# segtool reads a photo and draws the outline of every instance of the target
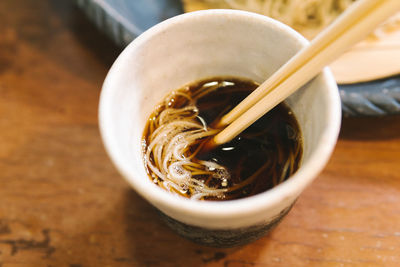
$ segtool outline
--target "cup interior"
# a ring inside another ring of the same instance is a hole
[[[165,21],[142,34],[125,49],[113,65],[104,83],[101,95],[99,110],[100,129],[105,146],[112,160],[121,173],[137,192],[168,216],[185,223],[208,228],[231,228],[247,226],[268,220],[293,203],[300,193],[317,175],[325,165],[335,144],[340,126],[340,102],[336,83],[327,69],[285,101],[294,112],[302,131],[304,152],[301,167],[293,176],[279,186],[255,196],[238,200],[217,202],[195,201],[178,198],[154,185],[147,176],[142,159],[142,148],[141,141],[144,127],[149,116],[157,104],[172,90],[180,88],[185,85],[205,78],[230,76],[246,78],[261,82],[267,78],[308,42],[292,29],[276,21],[263,16],[241,11],[227,10],[209,10],[185,14]]]

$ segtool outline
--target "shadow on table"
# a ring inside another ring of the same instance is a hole
[[[133,190],[126,192],[124,210],[126,223],[128,226],[126,238],[128,242],[132,245],[132,259],[140,266],[199,266],[217,262],[222,266],[232,266],[228,256],[244,247],[228,248],[217,248],[207,247],[196,244],[181,237],[175,233],[162,222],[157,210],[144,200],[139,197]],[[241,259],[241,266],[252,266],[255,258],[260,254],[256,252],[264,246],[253,246],[251,255],[247,255]],[[135,209],[132,209],[132,202],[136,202]],[[143,202],[138,205],[138,201]],[[252,244],[247,245],[252,247]]]
[[[391,139],[395,138],[399,138],[400,128],[400,115],[390,115],[392,116],[372,117],[355,117],[343,118],[342,123],[341,130],[339,138],[344,139],[374,140]]]

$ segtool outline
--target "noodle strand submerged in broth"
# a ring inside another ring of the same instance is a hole
[[[216,134],[221,130],[212,128],[212,123],[217,121],[259,85],[251,81],[242,79],[221,79],[215,78],[198,82],[172,92],[164,100],[151,115],[147,123],[143,137],[143,150],[145,165],[149,175],[154,182],[169,192],[193,199],[212,200],[224,200],[242,198],[263,192],[282,182],[298,169],[302,153],[301,133],[297,122],[291,110],[284,104],[280,104],[257,121],[232,141],[221,146],[205,154],[198,154],[204,142]]]

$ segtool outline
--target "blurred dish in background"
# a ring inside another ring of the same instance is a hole
[[[342,56],[330,66],[338,83],[343,84],[349,84],[375,80],[399,74],[400,72],[400,12],[399,12],[371,34],[368,38],[355,46]]]
[[[259,13],[276,19],[286,24],[295,29],[308,39],[312,39],[316,35],[329,24],[356,0],[182,0],[185,12],[189,12],[197,10],[215,8],[224,8],[239,9]]]
[[[213,8],[226,8],[239,9],[259,13],[276,19],[290,26],[298,31],[304,36],[310,40],[327,26],[356,0],[183,0],[184,12],[189,12],[197,10]],[[349,84],[370,81],[395,75],[400,73],[400,30],[400,11],[380,27],[373,32],[369,38],[355,46],[330,66],[339,84]]]
[[[342,102],[343,114],[347,116],[380,116],[392,114],[400,114],[400,71],[399,56],[400,50],[399,15],[396,15],[378,29],[365,41],[357,45],[331,66],[333,71],[336,75],[336,80],[340,83],[339,88]],[[116,44],[122,48],[129,44],[135,37],[155,24],[168,18],[184,12],[183,2],[193,1],[192,5],[197,4],[199,8],[206,1],[194,0],[75,0],[77,4],[87,15],[101,31],[108,35]],[[322,3],[325,9],[329,2],[336,6],[333,10],[344,10],[353,0],[256,0],[241,0],[240,2],[248,1],[255,4],[267,1],[273,3],[275,7],[284,6],[283,2],[290,3],[295,2],[303,8],[310,3]],[[304,35],[311,36],[312,32],[316,32],[319,27],[315,21],[322,21],[324,25],[339,15],[338,11],[332,11],[330,17],[319,20],[314,19],[314,15],[307,19],[316,23],[310,23],[310,30],[303,30]],[[310,5],[310,9],[307,14],[320,14],[314,4]],[[206,0],[221,4],[226,1],[239,3],[239,0]],[[383,78],[391,75],[398,75],[387,78]]]

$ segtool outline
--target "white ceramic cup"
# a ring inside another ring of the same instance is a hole
[[[232,76],[248,78],[260,82],[267,78],[298,51],[308,43],[306,39],[288,26],[264,16],[242,11],[226,10],[208,10],[184,14],[167,20],[146,31],[128,45],[115,62],[107,76],[102,89],[99,110],[99,118],[101,134],[108,154],[122,175],[140,195],[165,214],[167,223],[181,234],[196,241],[211,245],[228,246],[248,242],[262,235],[286,214],[302,191],[315,179],[327,162],[336,142],[340,126],[341,116],[341,108],[337,85],[330,71],[326,69],[309,83],[286,100],[298,119],[303,137],[303,157],[301,167],[286,181],[270,190],[257,195],[237,200],[216,202],[212,201],[195,201],[174,196],[152,183],[146,173],[142,159],[142,150],[141,141],[144,127],[151,112],[168,92],[200,79],[221,76]]]

